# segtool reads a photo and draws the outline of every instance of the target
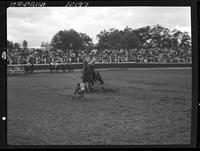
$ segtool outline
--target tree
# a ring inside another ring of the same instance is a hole
[[[12,41],[8,41],[7,39],[7,55],[10,60],[14,60],[14,53],[13,55],[14,51],[14,45]]]
[[[126,27],[123,32],[123,35],[121,39],[121,47],[125,49],[131,49],[136,48],[136,49],[141,47],[141,43],[137,34],[135,31],[128,27]]]
[[[52,47],[50,43],[48,42],[43,42],[45,41],[41,42],[41,47],[43,50],[42,57],[44,60],[45,58],[47,62],[50,62],[50,52],[52,51]]]
[[[110,29],[109,37],[108,41],[109,39],[109,45],[110,49],[120,49],[121,47],[121,43],[123,34],[121,30],[120,32],[118,29]]]
[[[93,48],[94,44],[93,45],[92,40],[87,34],[83,33],[80,33],[80,36],[82,40],[82,44],[84,49],[90,48],[89,49]]]
[[[98,38],[98,43],[96,47],[98,49],[108,49],[110,46],[108,41],[109,39],[109,32],[105,30],[101,31],[96,37]]]
[[[179,46],[180,48],[188,50],[190,47],[191,49],[191,39],[187,32],[183,32],[182,34],[181,32],[181,40],[179,44]]]
[[[51,44],[48,42],[46,42],[42,41],[40,46],[42,46],[40,47],[46,50],[50,50],[51,48]]]
[[[120,31],[117,29],[112,28],[108,31],[104,30],[100,32],[97,36],[98,40],[97,48],[102,49],[120,49],[121,47],[121,41],[122,35],[122,31]]]
[[[121,31],[117,29],[112,28],[108,31],[103,30],[97,35],[98,41],[98,45],[97,43],[98,48],[103,49],[120,49],[122,48],[127,49],[136,48],[140,47],[140,42],[135,32],[131,28],[127,27],[122,31]]]
[[[16,42],[14,42],[7,40],[7,55],[9,59],[10,57],[11,61],[12,59],[14,63],[18,63],[17,60],[18,62],[18,58],[20,58],[20,53],[19,53],[21,48],[21,44]]]
[[[69,30],[66,30],[60,31],[54,35],[52,39],[51,44],[54,49],[59,49],[65,51],[72,49],[70,50],[75,50],[77,53],[77,49],[78,50],[90,47],[92,45],[92,41],[90,37],[87,35],[82,33],[78,33],[78,32],[72,29]]]
[[[28,42],[25,40],[23,40],[22,43],[22,48],[19,49],[20,58],[25,61],[26,59],[27,61],[27,58],[30,54],[28,47]]]
[[[162,36],[164,36],[163,32],[164,28],[162,26],[158,25],[154,26],[153,29],[152,27],[150,31],[151,35],[151,46],[154,47],[161,48],[162,46],[162,42],[164,37]]]
[[[21,44],[16,42],[13,44],[13,49],[17,51],[21,48]]]
[[[149,26],[145,26],[147,27],[142,27],[134,30],[140,42],[141,46],[146,47],[150,47],[151,38],[151,34],[150,30],[151,32],[151,27]]]
[[[25,61],[30,53],[28,47],[28,43],[25,39],[22,43],[22,44],[15,42],[15,43],[11,41],[7,41],[8,55],[8,56],[11,60],[15,60],[22,59],[25,63]],[[16,60],[15,63],[17,63]]]
[[[23,49],[27,49],[28,47],[28,43],[25,39],[22,43],[22,45]]]
[[[8,41],[7,39],[7,48],[9,51],[13,50],[14,46],[13,42],[12,41]]]

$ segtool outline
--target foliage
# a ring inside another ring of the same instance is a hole
[[[161,25],[157,25],[152,27],[150,26],[143,27],[136,29],[132,30],[134,29],[127,27],[123,30],[114,29],[110,29],[109,31],[104,30],[100,32],[97,36],[98,40],[97,48],[100,49],[122,49],[120,48],[127,49],[133,49],[150,48],[171,49],[179,49],[177,48],[189,49],[191,46],[191,40],[189,35],[185,32],[183,32],[176,30],[171,31],[170,29],[161,26]]]
[[[52,44],[53,49],[59,49],[65,52],[68,52],[68,50],[72,49],[76,51],[76,54],[78,50],[92,48],[93,45],[92,40],[89,36],[83,33],[79,33],[76,31],[72,29],[69,30],[66,30],[60,31],[54,35],[51,41],[51,46]]]

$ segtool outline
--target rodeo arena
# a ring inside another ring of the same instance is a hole
[[[100,39],[98,44],[87,47],[85,46],[77,48],[78,43],[72,41],[65,47],[59,47],[55,46],[56,36],[52,39],[51,44],[47,44],[43,43],[40,48],[29,48],[27,40],[17,47],[14,42],[8,41],[7,60],[7,66],[8,108],[8,143],[12,145],[135,145],[186,144],[190,144],[191,118],[191,105],[192,57],[191,42],[189,38],[182,33],[182,39],[177,41],[177,46],[169,47],[176,42],[169,42],[170,46],[151,40],[156,44],[149,46],[150,40],[144,41],[140,41],[140,47],[135,44],[134,40],[126,39],[130,45],[119,41],[115,42],[107,40],[105,44]],[[110,30],[110,34],[118,31]],[[120,48],[119,43],[124,44]],[[103,32],[99,39],[103,37]]]

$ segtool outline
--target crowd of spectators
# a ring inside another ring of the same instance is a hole
[[[65,52],[60,50],[38,54],[36,52],[32,51],[31,52],[27,57],[23,57],[19,55],[15,54],[14,55],[13,57],[8,57],[8,65],[15,64],[26,64],[32,62],[35,64],[47,64],[51,62],[64,63],[80,63],[84,61],[84,59],[92,53],[95,57],[96,58],[96,62],[104,63],[121,62],[125,62],[146,63],[191,63],[192,61],[192,56],[191,49],[186,51],[187,50],[177,49],[176,50],[170,49],[150,48],[148,49],[133,49],[125,50],[127,49],[113,50],[107,50],[109,49],[102,50],[98,50],[86,51],[82,50],[76,51],[72,50],[66,51]]]

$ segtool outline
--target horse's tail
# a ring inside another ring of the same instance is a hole
[[[96,77],[96,79],[101,83],[99,84],[104,84],[104,82],[99,72],[97,70],[95,75]]]

